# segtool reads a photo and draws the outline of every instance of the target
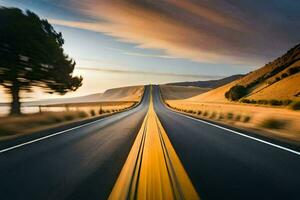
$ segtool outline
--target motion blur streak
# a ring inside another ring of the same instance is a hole
[[[157,200],[168,199],[185,199],[196,200],[200,199],[179,159],[169,140],[167,135],[162,126],[153,108],[152,96],[151,95],[149,109],[144,121],[122,170],[110,195],[109,200],[120,199],[153,199]]]

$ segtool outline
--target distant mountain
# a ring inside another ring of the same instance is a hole
[[[52,99],[48,99],[37,101],[24,102],[22,106],[28,106],[49,105],[61,104],[74,103],[83,103],[98,102],[119,101],[138,101],[141,96],[143,93],[143,86],[131,86],[127,87],[124,87],[111,89],[107,90],[103,93],[98,93],[84,96],[69,98]]]
[[[186,86],[168,85],[160,85],[160,88],[162,92],[163,99],[166,100],[176,100],[187,99],[209,91],[212,88],[205,88],[190,86]]]
[[[211,88],[211,89],[219,87],[223,85],[225,85],[231,82],[239,79],[245,76],[246,75],[237,74],[239,75],[234,75],[221,79],[216,80],[200,81],[188,82],[184,82],[170,83],[166,85],[184,86],[191,86],[205,88]]]

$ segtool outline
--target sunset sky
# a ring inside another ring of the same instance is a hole
[[[266,1],[240,0],[134,0],[0,0],[0,5],[30,10],[36,13],[42,18],[46,18],[54,26],[56,30],[62,32],[65,42],[64,46],[66,53],[76,60],[77,66],[75,73],[84,76],[83,86],[75,92],[64,95],[68,97],[100,92],[110,88],[131,85],[154,83],[166,83],[170,82],[215,79],[235,74],[246,73],[257,68],[279,56],[300,42],[300,2],[296,0],[270,0]],[[58,95],[51,96],[38,91],[29,95],[35,99],[54,98]]]

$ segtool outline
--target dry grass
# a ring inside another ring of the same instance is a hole
[[[37,131],[49,128],[63,124],[67,123],[81,120],[87,118],[123,111],[128,109],[135,105],[134,103],[126,103],[122,104],[117,102],[114,106],[113,104],[98,106],[94,106],[86,107],[88,106],[73,108],[69,108],[69,111],[61,112],[46,112],[16,116],[9,116],[0,118],[0,139],[18,135],[27,134]]]
[[[101,96],[101,101],[139,101],[141,98],[143,94],[144,90],[144,86],[128,86],[130,87],[125,87],[110,89],[104,92],[102,98]]]
[[[226,103],[206,103],[190,102],[182,100],[170,100],[166,101],[170,107],[179,111],[192,115],[196,117],[205,118],[212,120],[216,120],[223,123],[228,123],[232,125],[248,129],[254,130],[258,130],[258,132],[264,134],[269,137],[273,137],[297,143],[300,143],[300,112],[289,109],[283,108],[266,107],[253,105],[246,105]]]
[[[264,99],[271,100],[269,99],[285,100],[287,99],[297,101],[295,100],[300,100],[300,97],[295,96],[299,91],[300,77],[300,73],[298,73],[285,78],[271,85],[266,87],[260,91],[258,92],[248,96],[247,98],[257,100]]]
[[[225,98],[225,93],[232,87],[237,84],[238,81],[233,81],[233,82],[209,91],[198,95],[190,98],[188,99],[186,99],[186,101],[197,102],[221,102],[219,103],[229,102],[228,99]]]
[[[261,83],[257,84],[254,88],[251,88],[251,92],[246,96],[247,99],[259,101],[260,100],[271,100],[273,99],[285,101],[284,100],[300,101],[300,95],[298,95],[300,92],[299,88],[300,80],[300,73],[294,74],[279,80],[280,81],[275,81],[275,79],[282,76],[282,74],[286,74],[289,69],[300,65],[300,61],[298,61],[288,67],[284,70],[266,80]],[[230,101],[225,98],[225,93],[232,87],[236,85],[241,85],[245,86],[249,84],[257,79],[261,76],[268,73],[273,68],[269,66],[259,69],[238,80],[232,82],[228,84],[198,95],[185,100],[190,102],[221,103],[229,103]],[[177,94],[172,94],[175,96]]]

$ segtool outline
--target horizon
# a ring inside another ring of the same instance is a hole
[[[210,200],[299,199],[300,163],[300,1],[290,0],[255,1],[251,0],[36,0],[0,0],[0,178],[0,195],[2,199],[111,200],[179,200]]]
[[[40,18],[48,20],[53,26],[55,30],[62,33],[65,40],[64,48],[67,54],[77,62],[74,74],[83,76],[83,86],[75,92],[70,92],[63,96],[54,94],[47,94],[39,89],[34,89],[34,93],[22,94],[24,101],[32,101],[46,99],[76,97],[103,92],[107,89],[135,85],[160,84],[175,82],[190,81],[212,80],[237,74],[245,74],[258,68],[271,61],[299,43],[300,37],[295,30],[300,26],[299,19],[300,15],[297,11],[300,5],[292,5],[292,1],[253,2],[243,1],[233,4],[228,1],[222,1],[218,5],[216,0],[209,2],[180,1],[174,0],[151,2],[134,2],[120,1],[116,2],[87,0],[83,3],[75,0],[59,1],[48,1],[0,0],[0,6],[14,7],[35,12]],[[9,96],[1,89],[0,94],[7,101]],[[157,32],[154,27],[158,27],[161,31]],[[246,8],[247,12],[240,12]]]

